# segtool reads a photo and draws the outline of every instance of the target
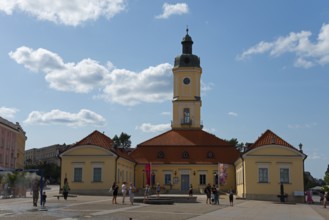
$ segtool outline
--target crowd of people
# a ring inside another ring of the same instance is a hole
[[[214,185],[208,184],[204,190],[204,191],[206,195],[206,204],[220,205],[219,204],[219,190],[218,186]],[[136,188],[132,182],[129,187],[125,181],[121,186],[122,202],[122,204],[125,204],[125,199],[128,195],[131,205],[133,205]],[[109,192],[111,192],[113,196],[112,199],[112,204],[118,204],[117,199],[117,198],[119,191],[119,187],[118,185],[115,181],[110,188]],[[147,200],[149,197],[151,192],[151,188],[147,183],[144,189],[144,200]],[[155,186],[154,190],[156,195],[156,197],[160,197],[161,186],[158,182]],[[233,206],[233,201],[234,197],[233,190],[230,190],[228,194],[230,205]],[[192,183],[189,187],[188,192],[189,197],[193,197],[193,188]]]

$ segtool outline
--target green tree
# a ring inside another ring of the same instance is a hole
[[[238,150],[241,152],[243,151],[244,144],[243,142],[239,143],[240,142],[236,139],[238,138],[232,138],[229,140],[224,140],[235,146],[237,149]]]
[[[326,172],[324,177],[324,181],[326,184],[327,185],[323,186],[324,190],[325,191],[329,192],[329,172]]]
[[[123,132],[122,132],[119,137],[116,134],[112,139],[114,143],[114,146],[120,148],[129,148],[131,146],[131,142],[130,138],[131,136]]]

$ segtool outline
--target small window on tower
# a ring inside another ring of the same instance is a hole
[[[184,122],[185,124],[189,124],[190,122],[190,112],[189,108],[184,108]]]

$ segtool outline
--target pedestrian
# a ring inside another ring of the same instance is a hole
[[[210,205],[211,203],[211,186],[209,182],[208,184],[204,190],[204,192],[206,195],[206,204],[208,204],[208,201]]]
[[[117,202],[118,188],[119,188],[117,184],[115,183],[117,182],[114,182],[111,188],[113,193],[112,204],[117,204]]]
[[[126,182],[123,182],[121,189],[122,195],[123,196],[122,199],[122,204],[125,204],[125,196],[126,198],[127,189]]]
[[[231,206],[233,206],[233,199],[234,197],[233,192],[234,191],[230,190],[229,195],[229,201]]]
[[[144,196],[144,200],[149,198],[150,188],[148,184],[146,184],[145,189]]]
[[[313,202],[312,193],[312,191],[310,189],[306,192],[307,200],[308,205],[309,204],[313,204],[314,200]]]
[[[159,183],[157,183],[156,190],[157,197],[161,196],[160,195],[160,192],[161,188]]]
[[[215,183],[212,188],[213,202],[214,205],[218,205],[217,204],[219,205],[219,193],[217,189]]]
[[[46,203],[46,199],[47,197],[46,192],[43,192],[41,200],[42,200],[42,207],[44,208]]]
[[[324,196],[324,198],[323,203],[325,209],[327,204],[327,203],[329,200],[329,192],[326,192]]]
[[[33,202],[33,206],[36,207],[37,207],[37,205],[39,197],[39,189],[40,187],[38,178],[34,178],[33,183],[32,181],[32,186]]]
[[[132,206],[134,202],[134,194],[136,189],[134,185],[132,184],[134,183],[131,183],[129,189],[129,196],[131,204]]]
[[[63,196],[65,200],[67,200],[68,194],[70,190],[70,189],[67,178],[64,179],[63,190]]]
[[[193,195],[193,187],[191,183],[189,190],[189,196],[192,197]]]

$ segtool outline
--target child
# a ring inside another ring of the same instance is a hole
[[[46,199],[47,197],[46,192],[43,192],[42,196],[41,200],[42,198],[42,207],[44,208],[46,203]]]

